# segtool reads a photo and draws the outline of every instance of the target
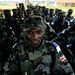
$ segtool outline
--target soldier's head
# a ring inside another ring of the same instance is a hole
[[[17,17],[18,13],[18,10],[16,9],[12,9],[13,15],[13,17]]]
[[[31,17],[33,15],[33,11],[29,9],[27,9],[26,12],[27,17]]]
[[[50,12],[53,13],[54,13],[54,9],[50,9]]]
[[[60,11],[58,14],[58,18],[62,21],[66,20],[65,19],[66,13],[64,11]]]
[[[34,16],[41,16],[41,12],[40,12],[35,9],[33,11]]]
[[[27,37],[33,47],[38,47],[40,44],[43,38],[45,27],[45,25],[44,25],[42,20],[41,17],[31,17],[25,20],[25,26],[23,30],[24,31],[25,31]]]
[[[56,8],[55,10],[55,14],[58,14],[58,10],[60,10]]]
[[[69,9],[68,12],[68,16],[71,16],[72,12],[73,14],[73,9]]]
[[[11,16],[10,10],[6,9],[4,11],[5,18],[10,18]]]
[[[50,9],[50,15],[53,16],[54,14],[54,9]]]

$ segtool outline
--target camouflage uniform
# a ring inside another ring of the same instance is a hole
[[[73,12],[73,11],[74,10],[70,9],[69,8],[68,13],[66,17],[66,20],[70,21],[72,18],[73,20],[73,16],[71,16]]]
[[[74,10],[70,9],[69,8],[68,13],[66,17],[66,20],[68,23],[70,27],[74,26],[75,22],[75,20],[73,16],[72,15],[73,11]]]
[[[0,28],[0,75],[2,75],[3,70],[2,69],[4,65],[4,64],[8,58],[10,54],[12,46],[14,45],[17,40],[16,36],[15,36],[14,32],[11,27],[9,27],[3,19],[1,20],[0,21],[0,25],[1,23]]]
[[[50,41],[47,41],[43,39],[41,43],[38,48],[33,48],[31,45],[30,41],[26,42],[26,43],[17,45],[17,49],[16,46],[14,50],[12,50],[12,53],[8,59],[3,69],[4,69],[4,74],[2,75],[57,75],[57,74],[61,75],[65,75],[64,73],[66,73],[66,75],[70,75],[74,75],[73,71],[70,65],[66,59],[64,62],[60,61],[60,57],[64,56],[63,55],[61,51],[59,51],[59,54],[53,44],[50,43]],[[41,27],[40,24],[42,25],[40,22],[40,20],[38,25],[30,24],[28,27],[28,30],[30,27],[30,29],[34,27],[38,27],[37,28]],[[31,22],[32,20],[34,18],[31,18],[31,21],[28,22]],[[30,26],[31,25],[31,28]]]
[[[52,62],[51,54],[47,47],[45,42],[43,41],[41,45],[38,49],[33,49],[30,44],[29,41],[27,44],[21,45],[20,44],[20,48],[17,49],[21,50],[19,52],[20,63],[22,75],[25,75],[27,72],[27,75],[50,75],[50,70]],[[55,65],[53,69],[56,74],[56,71],[58,71],[62,69],[68,74],[66,75],[70,75],[67,73],[72,73],[73,72],[71,66],[69,65],[67,60],[63,62],[62,62],[58,59],[62,56],[61,52],[59,55],[56,51]],[[15,61],[14,63],[11,56],[11,58],[12,59],[8,60],[10,62],[6,62],[4,69],[5,71],[4,70],[5,74],[3,75],[8,75],[17,74],[18,70],[19,72],[18,65],[15,63],[16,62],[17,58],[15,53],[15,56],[13,56],[15,60]],[[54,51],[56,49],[50,44],[51,45],[50,48],[50,49]],[[72,75],[74,75],[73,73]]]
[[[58,19],[53,23],[55,24],[51,25],[53,29],[54,29],[56,33],[62,32],[64,29],[68,28],[69,25],[68,24],[65,20],[65,12],[64,11],[60,11],[58,14]]]

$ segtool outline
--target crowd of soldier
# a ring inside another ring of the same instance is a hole
[[[33,16],[38,18],[39,17],[41,17],[41,21],[43,22],[46,27],[44,35],[44,39],[45,39],[52,42],[54,41],[59,44],[62,49],[61,49],[64,54],[68,60],[74,70],[75,66],[74,68],[75,64],[74,66],[75,62],[75,47],[74,49],[75,43],[74,45],[75,37],[74,39],[75,35],[75,18],[72,16],[71,16],[73,12],[73,10],[71,9],[69,9],[67,15],[63,10],[59,9],[53,10],[55,9],[49,9],[43,6],[28,6],[26,10],[24,8],[23,4],[19,4],[19,8],[18,6],[17,9],[13,9],[12,12],[13,10],[13,14],[11,17],[10,10],[4,10],[4,14],[5,18],[1,16],[0,19],[0,50],[1,48],[0,53],[0,55],[1,59],[0,57],[1,66],[1,70],[0,74],[1,73],[3,72],[3,68],[5,63],[11,52],[11,50],[14,44],[18,42],[23,42],[23,41],[27,42],[28,40],[23,29],[24,27],[24,23],[26,19],[27,21],[27,18],[29,18]]]

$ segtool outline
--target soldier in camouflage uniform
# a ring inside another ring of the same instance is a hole
[[[70,27],[69,28],[75,25],[75,20],[73,16],[72,17],[73,9],[69,9],[66,17],[66,21],[67,21]]]
[[[53,23],[55,24],[51,25],[52,27],[55,31],[57,33],[61,32],[65,29],[69,27],[68,23],[65,21],[65,19],[66,15],[64,11],[60,11],[58,14],[58,19]]]
[[[53,44],[49,43],[51,42],[49,41],[44,40],[43,35],[44,37],[44,32],[46,27],[45,26],[42,22],[40,18],[39,18],[38,22],[37,19],[35,17],[31,17],[25,20],[25,28],[22,30],[25,31],[25,35],[27,36],[28,40],[28,42],[23,44],[19,44],[17,47],[16,51],[14,50],[13,49],[11,56],[10,54],[10,58],[8,58],[8,60],[5,65],[3,69],[4,69],[4,74],[2,75],[75,75],[73,72],[73,71],[70,65],[65,57],[62,53],[63,52],[59,51],[59,54]]]
[[[4,65],[4,64],[8,58],[10,54],[12,47],[15,43],[17,40],[16,36],[15,35],[13,29],[12,31],[12,27],[9,27],[5,21],[3,20],[5,19],[0,19],[0,75],[2,75],[3,69],[2,69]]]
[[[66,17],[66,20],[71,21],[69,20],[73,19],[72,12],[73,14],[73,10],[71,9],[69,9]]]

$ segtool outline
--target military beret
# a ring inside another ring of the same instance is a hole
[[[37,16],[33,17],[30,17],[26,19],[24,23],[24,27],[23,31],[26,31],[34,29],[45,29],[46,28],[41,17]]]
[[[19,3],[19,7],[23,7],[24,6],[23,3]]]
[[[5,16],[11,15],[11,14],[10,10],[6,9],[3,11]]]
[[[50,9],[50,12],[54,12],[54,9]]]
[[[29,9],[26,10],[27,14],[31,14],[33,11]]]
[[[36,10],[33,10],[34,15],[36,15],[41,16],[41,12],[40,12],[35,9]]]
[[[57,13],[59,9],[56,8],[55,10]]]
[[[73,9],[69,9],[68,12],[73,12]]]
[[[58,16],[65,16],[67,14],[63,11],[59,11],[61,12],[58,12]]]
[[[59,9],[58,8],[58,12],[61,12],[63,10]]]
[[[16,9],[12,9],[13,12],[19,11]]]
[[[10,10],[6,9],[5,8],[4,13],[10,13]]]

